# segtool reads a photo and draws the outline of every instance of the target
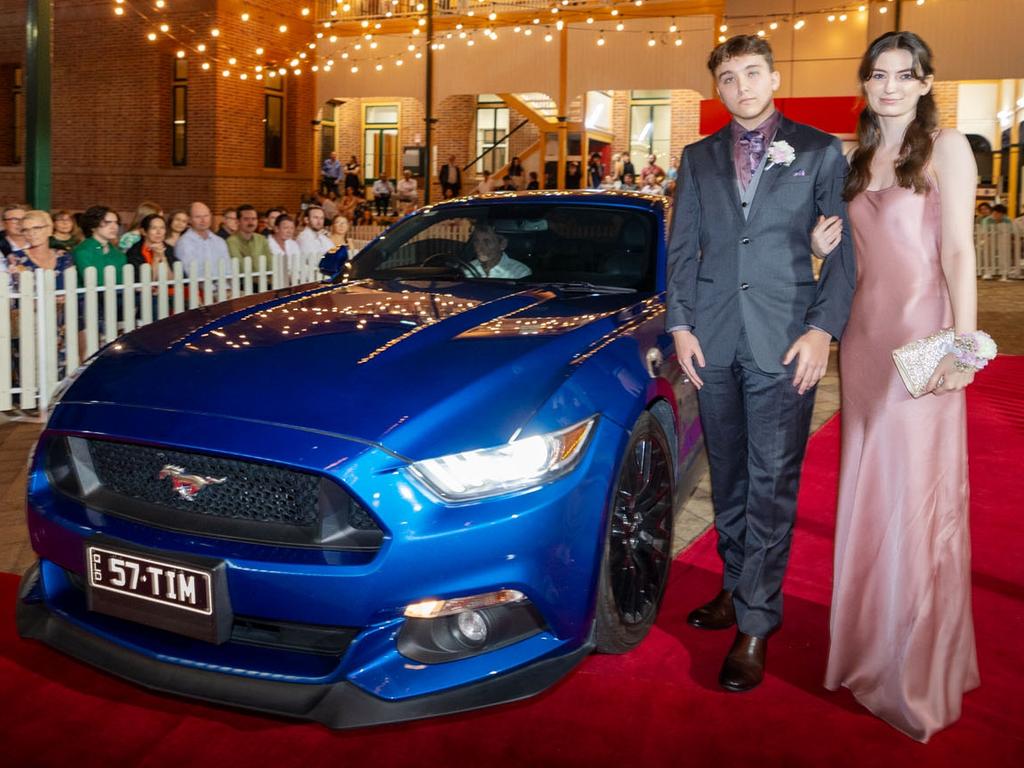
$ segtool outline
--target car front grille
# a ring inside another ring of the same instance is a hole
[[[86,440],[98,483],[113,493],[194,514],[223,518],[304,526],[314,523],[318,514],[319,477],[311,474],[298,472],[275,466],[193,453],[98,440]],[[176,492],[173,485],[176,473],[210,481],[190,500],[185,493]]]
[[[378,550],[384,534],[376,521],[346,489],[329,478],[276,465],[181,450],[78,437],[56,437],[47,452],[47,471],[54,488],[102,512],[168,529],[255,542],[352,550]]]

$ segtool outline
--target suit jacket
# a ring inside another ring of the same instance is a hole
[[[441,187],[445,188],[449,187],[455,190],[456,192],[460,190],[462,181],[461,176],[461,169],[455,165],[456,177],[457,180],[455,184],[450,184],[448,181],[448,174],[449,164],[442,165],[439,172],[439,182]]]
[[[848,317],[856,276],[853,248],[842,193],[848,167],[837,138],[783,117],[773,141],[787,141],[796,152],[792,164],[765,167],[746,219],[743,215],[733,159],[730,126],[686,148],[680,164],[668,252],[667,327],[691,325],[708,364],[726,366],[733,361],[741,330],[745,331],[752,353],[759,367],[767,373],[783,373],[782,359],[791,343],[812,325],[840,338]],[[843,239],[826,260],[817,283],[812,273],[810,235],[819,215],[843,217]]]

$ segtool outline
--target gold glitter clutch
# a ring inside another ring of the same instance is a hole
[[[896,366],[911,396],[916,398],[924,394],[925,389],[940,360],[951,351],[954,339],[954,330],[947,327],[929,336],[909,343],[893,351],[892,355]]]

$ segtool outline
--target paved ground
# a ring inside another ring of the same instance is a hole
[[[21,573],[33,560],[23,519],[23,510],[28,454],[42,426],[36,421],[21,417],[13,419],[0,414],[0,571]],[[1004,354],[1024,354],[1024,282],[981,281],[979,285],[979,326],[993,335]],[[713,519],[709,485],[706,476],[693,495],[682,503],[676,514],[674,553],[680,550],[709,527]],[[834,351],[828,374],[819,386],[812,426],[815,431],[839,408],[839,386]]]

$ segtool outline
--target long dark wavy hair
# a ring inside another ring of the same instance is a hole
[[[938,125],[938,112],[933,95],[930,91],[918,100],[915,118],[908,127],[894,167],[898,186],[913,189],[915,193],[924,193],[929,186],[924,170],[931,156],[933,145],[933,135]],[[914,77],[923,82],[934,73],[931,48],[913,32],[902,31],[883,34],[871,43],[861,62],[858,73],[863,90],[872,73],[879,55],[890,50],[906,50],[911,54]],[[866,103],[860,114],[857,129],[858,146],[852,156],[850,169],[844,190],[844,197],[848,202],[868,187],[870,180],[870,165],[875,152],[881,141],[880,121]]]

